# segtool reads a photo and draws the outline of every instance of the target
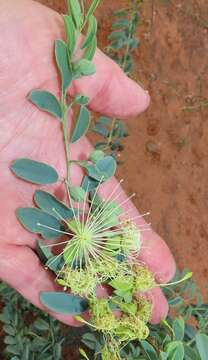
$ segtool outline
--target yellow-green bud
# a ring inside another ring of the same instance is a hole
[[[153,273],[149,271],[146,267],[139,265],[135,265],[133,266],[134,276],[135,274],[134,288],[135,292],[144,292],[155,287],[155,281]]]
[[[105,332],[110,332],[115,329],[118,325],[118,322],[115,316],[109,306],[108,301],[107,299],[95,299],[90,302],[90,310],[92,318],[91,322],[96,328],[98,330]]]

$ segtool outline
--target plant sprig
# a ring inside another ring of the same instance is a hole
[[[95,74],[96,70],[93,60],[96,49],[97,20],[93,15],[100,1],[93,0],[87,11],[82,0],[68,0],[68,13],[64,18],[66,41],[55,40],[55,57],[61,84],[61,95],[59,99],[46,90],[40,89],[31,91],[28,97],[33,104],[55,118],[60,122],[65,150],[66,172],[64,179],[60,179],[57,171],[50,165],[32,159],[22,158],[14,161],[10,168],[16,176],[31,183],[39,185],[55,184],[58,180],[64,182],[68,200],[66,204],[59,201],[56,197],[44,190],[36,190],[34,196],[35,207],[29,208],[25,207],[17,209],[16,214],[21,224],[29,231],[37,234],[41,237],[37,243],[37,252],[44,266],[55,275],[55,282],[62,286],[64,290],[57,292],[42,292],[39,297],[43,305],[50,310],[64,314],[69,314],[90,327],[93,332],[97,330],[102,340],[98,355],[104,360],[111,359],[118,360],[123,358],[123,352],[129,343],[139,342],[141,347],[138,351],[131,347],[134,354],[159,354],[161,358],[168,360],[171,355],[184,354],[183,340],[173,336],[168,344],[164,342],[159,349],[152,341],[154,337],[149,323],[152,312],[152,304],[142,294],[157,286],[153,275],[146,266],[135,261],[140,252],[142,244],[141,230],[134,224],[133,219],[126,217],[122,207],[130,198],[121,203],[117,201],[119,184],[105,201],[99,197],[100,186],[116,173],[115,155],[120,145],[120,138],[126,136],[124,125],[116,118],[111,122],[107,117],[101,117],[97,122],[94,131],[106,134],[107,147],[101,149],[97,146],[85,160],[79,161],[71,157],[71,145],[79,141],[87,132],[90,126],[90,113],[87,106],[91,100],[83,94],[76,94],[73,98],[69,98],[68,91],[73,82],[78,79]],[[128,29],[125,19],[120,19],[114,27],[124,27],[127,38],[125,53],[122,59],[122,65],[126,71],[129,60],[128,52],[133,48],[133,37],[138,14],[134,12]],[[81,167],[84,174],[80,186],[74,186],[71,175],[71,169],[74,162]],[[96,297],[96,287],[106,285],[111,287],[112,293],[109,299]],[[184,328],[182,321],[174,325],[164,322],[160,325],[174,335],[174,326]],[[71,110],[74,114],[74,125],[70,135],[69,131],[69,114]],[[190,272],[180,280],[176,280],[171,286],[178,286],[190,277]],[[57,240],[64,235],[66,240],[45,245],[44,240]],[[89,321],[84,320],[82,315],[87,309],[91,316]],[[53,246],[61,248],[58,254],[53,253]],[[116,318],[115,311],[121,312],[120,318]],[[81,348],[81,355],[87,358],[85,351]],[[111,149],[116,152],[110,154],[104,151]],[[80,33],[84,31],[84,38]]]

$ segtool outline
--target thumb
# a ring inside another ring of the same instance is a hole
[[[114,117],[124,118],[128,116],[134,116],[146,110],[149,105],[150,97],[147,90],[146,92],[145,90],[135,82],[126,76],[119,66],[101,51],[97,50],[93,61],[96,67],[96,73],[92,76],[83,78],[75,81],[71,90],[71,94],[78,93],[86,95],[91,99],[90,104],[90,108],[94,111]]]

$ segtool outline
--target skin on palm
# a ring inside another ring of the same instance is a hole
[[[17,221],[15,215],[15,209],[20,206],[30,206],[32,202],[32,197],[36,187],[18,180],[12,174],[9,169],[11,161],[19,157],[28,157],[49,163],[57,169],[60,175],[64,178],[65,172],[64,150],[59,122],[34,107],[26,98],[30,90],[39,88],[48,90],[59,96],[59,81],[53,57],[54,40],[63,37],[63,24],[60,15],[35,2],[23,0],[17,2],[0,0],[0,27],[1,35],[0,44],[1,48],[0,61],[0,165],[1,171],[0,186],[2,190],[0,194],[0,213],[2,228],[0,239],[0,278],[7,282],[37,306],[42,307],[39,301],[39,292],[57,289],[52,280],[52,276],[43,268],[33,250],[35,246],[36,238],[33,234],[26,232]],[[117,65],[98,50],[94,60],[96,65],[97,73],[91,77],[76,81],[70,90],[71,94],[80,93],[90,97],[90,108],[103,114],[123,118],[137,114],[145,110],[149,103],[149,96],[143,89],[124,75]],[[175,271],[175,262],[165,242],[156,234],[152,231],[147,231],[143,237],[144,247],[141,253],[140,261],[144,261],[156,275],[157,280],[164,283],[170,280]],[[166,316],[168,308],[167,303],[160,289],[156,288],[150,293],[154,305],[153,322],[158,322],[161,318]],[[85,137],[71,147],[71,159],[82,159],[93,149]],[[116,185],[117,181],[112,178],[102,189],[102,194],[105,198]],[[62,183],[53,187],[49,186],[45,189],[53,192],[62,199],[64,195]],[[80,168],[74,166],[72,173],[73,182],[78,185],[82,176]],[[124,211],[131,210],[131,217],[137,216],[138,212],[131,202],[124,206]],[[58,319],[73,325],[78,324],[70,317],[65,317],[58,315]],[[118,202],[127,199],[123,191]],[[138,219],[138,224],[143,223],[144,219]]]

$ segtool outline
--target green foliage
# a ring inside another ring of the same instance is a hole
[[[116,168],[116,163],[113,157],[109,156],[107,156],[103,158],[98,160],[96,163],[97,164],[89,165],[85,166],[85,167],[90,178],[91,178],[98,181],[98,182],[107,180],[115,174]]]
[[[73,143],[80,139],[87,131],[89,127],[90,123],[90,116],[89,112],[86,108],[85,106],[81,106],[80,109],[79,115],[77,120],[75,128],[73,131],[71,138],[71,142]]]
[[[44,239],[52,240],[55,239],[59,238],[62,234],[60,233],[62,229],[62,225],[56,218],[45,212],[36,208],[18,208],[16,211],[16,215],[21,224],[29,231],[37,234],[41,234]]]
[[[73,55],[76,45],[76,31],[74,23],[72,17],[68,15],[64,15],[64,20],[65,30],[67,37],[67,45],[70,55]]]
[[[95,74],[96,70],[95,65],[90,61],[86,59],[82,59],[80,60],[74,64],[73,68],[74,74],[74,79],[78,79],[84,76],[89,76]]]
[[[96,37],[97,29],[97,21],[95,17],[93,16],[92,15],[89,19],[89,24],[86,36],[81,46],[81,49],[85,49],[86,48],[91,44],[92,40]]]
[[[83,19],[83,15],[81,10],[81,6],[80,5],[79,0],[67,0],[69,13],[71,13],[74,22],[76,26],[76,29],[79,30],[81,29]]]
[[[117,159],[120,153],[124,148],[122,144],[122,139],[127,138],[128,134],[125,128],[124,122],[120,120],[116,119],[112,119],[107,117],[102,116],[96,120],[94,127],[92,129],[93,132],[99,135],[104,138],[103,141],[100,141],[95,144],[95,148],[101,150],[110,155],[116,159]]]
[[[78,296],[73,295],[62,292],[43,292],[40,294],[40,298],[41,302],[44,306],[52,311],[63,314],[73,315],[77,315],[87,310],[88,308],[88,301]]]
[[[65,204],[61,202],[55,197],[51,194],[45,191],[41,190],[36,190],[34,195],[34,199],[35,203],[40,209],[56,218],[57,220],[64,219],[68,219],[73,217],[74,215],[75,210],[73,209],[68,208]]]
[[[87,22],[91,16],[92,16],[99,4],[101,0],[92,0],[91,4],[86,15],[85,22]]]
[[[68,47],[66,43],[64,41],[60,40],[56,40],[55,45],[55,50],[56,62],[61,76],[62,88],[62,92],[65,93],[67,89],[70,85],[72,81],[73,77],[71,68],[70,67],[68,56]],[[71,45],[70,48],[69,50],[71,50]]]
[[[86,193],[85,192],[83,189],[84,188],[78,187],[71,187],[70,190],[70,194],[73,200],[80,202],[84,201],[86,197]]]
[[[50,251],[48,247],[47,248],[41,240],[40,239],[37,243],[36,250],[39,256],[39,257],[43,263],[44,264],[50,259],[54,256],[53,255],[51,251]]]
[[[63,118],[62,117],[62,110],[59,102],[54,95],[47,91],[43,90],[32,90],[28,96],[28,99],[35,105],[40,109],[47,112],[52,115],[59,119]]]
[[[137,38],[136,32],[139,21],[140,13],[140,7],[144,0],[131,0],[131,4],[128,8],[114,13],[115,21],[112,25],[112,32],[109,36],[110,45],[106,49],[107,53],[121,66],[126,73],[129,73],[133,68],[133,60],[132,55],[135,50],[139,45],[139,41]]]
[[[196,336],[196,345],[199,352],[200,356],[202,360],[206,360],[208,353],[208,336],[204,334],[198,333]]]
[[[3,359],[20,360],[62,360],[62,348],[64,340],[64,335],[58,322],[43,312],[37,309],[21,297],[15,290],[11,289],[4,284],[0,282],[0,294],[1,302],[3,307],[0,314],[0,320],[3,326],[4,336],[3,340],[5,345],[1,358]]]
[[[48,165],[44,163],[35,161],[27,158],[23,158],[17,160],[12,163],[11,168],[11,169],[15,175],[19,178],[32,183],[37,184],[44,185],[56,183],[58,179],[58,175],[55,169]]]
[[[88,61],[92,61],[94,57],[97,47],[97,41],[96,37],[94,37],[91,43],[87,48],[84,53],[84,59],[87,59]]]
[[[125,9],[114,12],[115,21],[112,26],[112,32],[108,38],[110,42],[106,49],[107,54],[120,65],[119,66],[128,74],[132,71],[134,63],[133,62],[133,54],[139,43],[136,32],[138,27],[140,12],[139,14],[140,7],[144,0],[131,0],[131,3],[129,7]],[[124,123],[118,119],[114,119],[103,117],[101,117],[96,120],[95,125],[91,130],[104,138],[104,139],[96,143],[95,148],[102,150],[106,153],[114,157],[119,164],[119,154],[124,148],[122,142],[123,139],[128,136]]]

